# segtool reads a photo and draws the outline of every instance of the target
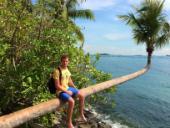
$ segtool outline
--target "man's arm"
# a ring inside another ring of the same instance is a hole
[[[64,92],[68,91],[64,88],[62,86],[59,79],[60,79],[60,71],[58,69],[54,71],[52,75],[54,75],[51,77],[53,77],[56,89]]]
[[[58,79],[53,80],[55,81],[55,86],[58,90],[68,93],[66,94],[72,95],[73,93],[72,92],[65,89],[64,90]]]
[[[75,88],[76,88],[76,87],[73,82],[72,78],[70,76],[69,81],[69,85]]]

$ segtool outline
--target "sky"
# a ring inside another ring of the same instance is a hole
[[[91,9],[94,13],[95,17],[95,21],[90,21],[81,19],[75,21],[81,28],[84,34],[85,38],[84,51],[92,54],[99,53],[107,53],[115,55],[146,55],[145,45],[136,45],[134,39],[133,41],[131,27],[127,25],[122,21],[118,19],[118,15],[123,15],[132,12],[132,5],[136,6],[140,4],[142,0],[86,0],[86,2],[82,4],[81,4],[80,8],[87,9]],[[156,49],[154,52],[154,55],[170,55],[170,44],[160,50]],[[165,0],[165,7],[164,12],[167,16],[167,20],[168,20],[170,24],[170,0]]]
[[[94,13],[95,17],[94,21],[85,20],[81,19],[75,20],[76,24],[81,28],[83,33],[85,37],[84,50],[87,53],[95,54],[96,53],[107,53],[115,55],[146,55],[145,45],[136,45],[135,42],[132,37],[132,32],[131,28],[122,21],[118,19],[118,15],[123,15],[133,11],[132,9],[132,5],[139,6],[142,0],[85,0],[87,1],[80,5],[80,8],[85,9],[91,9]],[[170,55],[170,44],[161,49],[157,49],[154,51],[154,55]],[[170,0],[165,0],[165,7],[164,12],[167,16],[167,20],[168,20],[170,24]],[[37,0],[33,0],[34,3]]]

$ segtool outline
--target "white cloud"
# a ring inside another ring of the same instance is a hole
[[[128,34],[120,33],[122,34],[118,33],[112,33],[104,35],[104,39],[105,38],[109,40],[115,41],[122,40],[131,39],[131,35],[129,34]]]
[[[155,50],[154,54],[157,55],[170,55],[170,48],[161,48],[163,49]]]
[[[168,10],[169,12],[170,8],[170,0],[165,0],[164,6],[165,4],[165,10]]]
[[[116,5],[115,4],[115,0],[103,0],[105,1],[101,0],[85,0],[87,1],[81,4],[81,8],[95,10],[101,10],[108,7]]]
[[[112,18],[114,21],[122,21],[117,17],[119,16],[116,16]]]
[[[131,5],[138,5],[144,0],[128,0],[128,3]]]

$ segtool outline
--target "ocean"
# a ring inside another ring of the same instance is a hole
[[[115,102],[115,106],[114,108],[109,104],[105,104],[101,106],[97,107],[97,112],[101,113],[103,120],[110,123],[113,128],[170,128],[170,56],[153,56],[151,69],[145,74],[135,79],[129,81],[117,86],[117,90],[115,94],[109,93],[105,94],[110,100],[110,102]],[[99,61],[96,66],[98,69],[108,73],[111,73],[114,78],[128,74],[132,73],[141,69],[145,66],[147,60],[146,56],[114,56],[102,55]]]

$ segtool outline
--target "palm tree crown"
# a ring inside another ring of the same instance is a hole
[[[157,0],[144,0],[139,8],[134,7],[136,13],[130,13],[126,15],[122,15],[118,17],[125,21],[126,21],[126,23],[132,27],[133,31],[133,38],[136,40],[137,44],[145,44],[146,46],[146,50],[148,54],[148,58],[147,63],[148,65],[151,64],[151,57],[154,50],[154,49],[158,48],[162,48],[165,45],[169,43],[170,35],[170,25],[167,21],[166,19],[166,15],[163,12],[163,10],[164,0],[163,1]]]
[[[65,19],[69,20],[71,24],[72,24],[75,29],[75,33],[76,33],[78,39],[80,39],[78,40],[82,42],[82,46],[83,46],[84,38],[84,36],[80,29],[71,19],[75,19],[79,18],[91,20],[94,20],[94,15],[92,11],[88,9],[77,9],[77,4],[78,6],[79,2],[78,0],[67,0],[66,2],[65,0],[64,6],[63,17],[65,17]],[[86,0],[81,0],[81,2],[83,2]]]

